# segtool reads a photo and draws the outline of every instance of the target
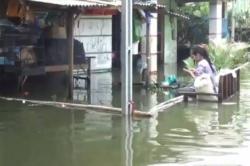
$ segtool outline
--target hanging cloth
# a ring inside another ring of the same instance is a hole
[[[133,15],[133,26],[132,24],[133,28],[133,43],[138,41],[140,40],[142,36],[141,37],[142,25],[142,20],[140,16],[140,15],[137,10],[134,10]]]

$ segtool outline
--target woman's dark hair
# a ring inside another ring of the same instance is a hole
[[[214,70],[213,65],[209,57],[209,55],[208,50],[204,47],[206,46],[200,45],[195,45],[192,49],[192,54],[194,55],[198,53],[205,59],[206,59],[209,64],[211,69],[214,74],[215,72],[215,68]]]

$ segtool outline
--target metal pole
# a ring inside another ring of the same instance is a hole
[[[67,33],[68,49],[68,61],[69,67],[68,71],[69,79],[69,93],[68,95],[69,99],[73,99],[73,73],[74,59],[74,55],[73,50],[74,46],[73,35],[73,28],[74,24],[73,13],[72,9],[69,9],[68,13],[67,14]]]
[[[129,51],[128,49],[129,67],[129,84],[128,82],[129,86],[129,101],[132,101],[133,99],[133,58],[132,49],[133,39],[132,37],[133,29],[132,25],[133,21],[132,23],[133,17],[133,0],[128,0],[128,26],[129,30],[128,37],[128,44],[129,48],[128,46]],[[131,110],[129,111],[132,111],[132,106],[130,108]]]
[[[123,114],[127,115],[131,115],[131,110],[129,106],[129,102],[132,101],[132,50],[131,52],[132,44],[132,0],[122,0],[122,4],[121,23],[121,67],[122,73],[121,77],[122,87],[121,85],[122,91],[121,101],[122,105],[122,110]]]

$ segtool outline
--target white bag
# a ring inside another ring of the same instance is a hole
[[[196,77],[194,83],[195,91],[198,93],[214,93],[214,86],[210,76],[207,74],[203,74],[200,76]],[[217,96],[198,95],[197,94],[197,99],[200,100],[216,101],[218,100]]]

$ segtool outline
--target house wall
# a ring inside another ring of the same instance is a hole
[[[83,43],[86,54],[86,57],[96,57],[91,60],[91,70],[100,71],[106,70],[110,70],[112,66],[112,17],[110,16],[81,16],[76,22],[74,32],[75,39],[79,40]]]
[[[165,45],[164,49],[165,49],[164,59],[164,63],[176,63],[177,61],[177,20],[176,18],[172,16],[166,15],[165,18]]]

